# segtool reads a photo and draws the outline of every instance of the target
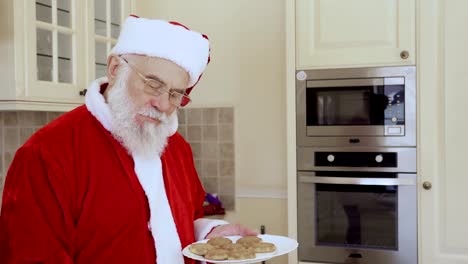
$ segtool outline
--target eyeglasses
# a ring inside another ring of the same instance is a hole
[[[153,79],[145,77],[142,73],[137,70],[135,66],[128,62],[128,60],[123,57],[119,57],[124,60],[135,73],[141,78],[144,83],[144,91],[148,94],[154,96],[158,96],[164,93],[169,93],[169,102],[173,105],[177,107],[183,107],[192,101],[189,96],[167,88],[167,85],[157,79]]]

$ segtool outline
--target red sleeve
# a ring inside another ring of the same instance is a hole
[[[197,219],[205,217],[204,216],[204,212],[203,205],[205,198],[206,193],[202,184],[199,177],[195,167],[193,155],[192,150],[189,144],[187,142],[186,144],[187,146],[189,151],[189,155],[187,156],[189,166],[192,171],[191,175],[192,179],[192,201],[194,201],[193,205],[195,209],[194,217],[194,221]]]
[[[29,144],[20,148],[17,152],[8,172],[5,183],[2,208],[0,219],[0,263],[73,263],[74,222],[71,216],[71,201],[70,183],[65,179],[64,170],[58,159],[49,155],[38,146]]]
[[[198,180],[196,185],[196,189],[194,192],[196,196],[197,197],[193,200],[196,201],[195,207],[195,211],[194,220],[204,217],[204,212],[203,205],[205,197],[205,191],[199,179]]]

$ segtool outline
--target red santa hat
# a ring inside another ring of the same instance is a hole
[[[119,55],[126,54],[137,54],[166,59],[171,61],[178,65],[187,71],[190,78],[186,93],[188,94],[200,79],[203,72],[210,60],[210,52],[209,41],[207,36],[191,30],[185,26],[176,22],[160,20],[142,18],[132,15],[125,20],[117,43],[111,51],[111,54]]]

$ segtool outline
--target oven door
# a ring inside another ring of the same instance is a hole
[[[322,172],[298,172],[298,220],[299,260],[332,263],[347,263],[412,264],[417,263],[417,207],[416,174],[396,173],[387,173],[391,177],[386,177],[379,173],[377,178],[370,178],[371,172],[363,172],[361,178],[358,172],[350,172],[354,177],[344,177],[338,173],[335,178],[329,171],[325,176],[321,176]]]

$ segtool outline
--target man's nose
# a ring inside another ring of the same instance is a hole
[[[152,96],[152,98],[150,102],[152,106],[156,108],[158,111],[163,112],[167,111],[170,108],[171,104],[169,100],[169,94],[166,92],[164,92],[158,95]]]

